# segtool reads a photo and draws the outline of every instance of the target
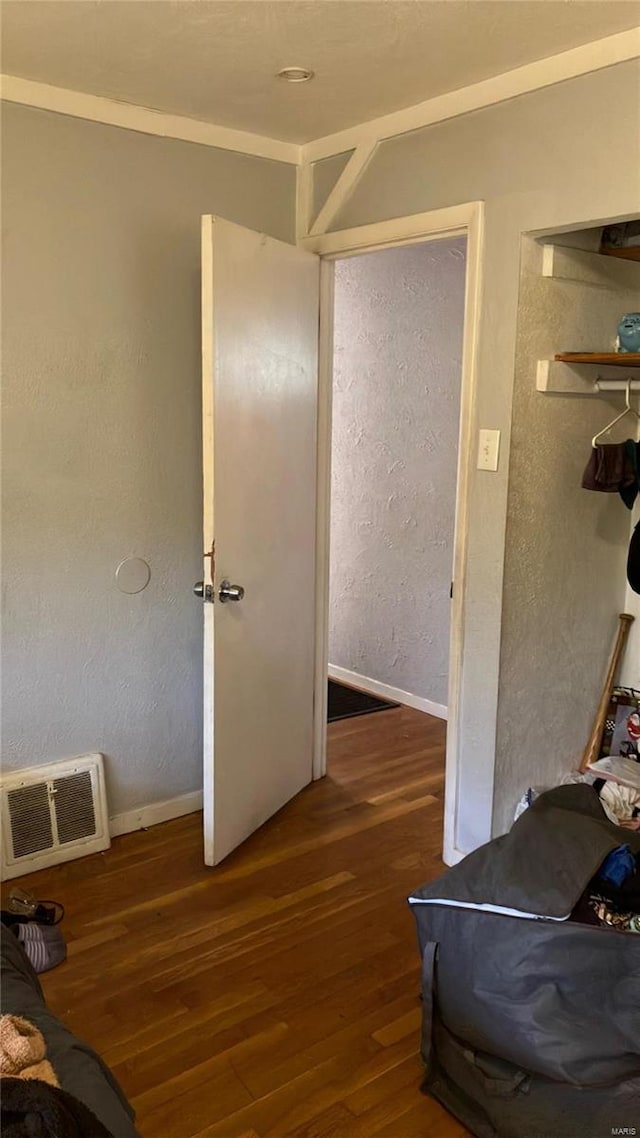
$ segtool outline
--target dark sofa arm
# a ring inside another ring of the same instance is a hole
[[[134,1122],[134,1113],[114,1076],[95,1051],[75,1037],[47,1008],[38,978],[15,935],[3,924],[1,928],[1,997],[3,1014],[19,1015],[36,1025],[44,1037],[48,1058],[53,1066],[62,1088],[86,1105],[104,1125],[114,1138],[139,1138]]]

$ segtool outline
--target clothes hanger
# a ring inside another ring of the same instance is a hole
[[[637,419],[640,419],[640,414],[631,404],[631,387],[632,379],[627,379],[626,386],[625,407],[623,411],[619,414],[607,425],[592,438],[592,447],[595,448],[602,437],[608,432],[628,414],[631,413],[635,415]]]

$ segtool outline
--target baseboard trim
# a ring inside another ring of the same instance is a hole
[[[109,820],[109,828],[111,837],[117,836],[153,826],[157,824],[201,810],[203,806],[203,791],[199,790],[170,799],[153,803],[113,816]]]
[[[456,865],[469,855],[454,847],[453,849],[448,849],[445,842],[445,846],[443,852],[443,861],[447,866],[452,867]]]
[[[336,665],[329,664],[328,669],[329,678],[342,682],[369,694],[390,700],[426,713],[446,721],[448,710],[446,706],[415,695]]]

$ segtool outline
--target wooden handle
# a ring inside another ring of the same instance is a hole
[[[591,732],[580,763],[579,770],[584,771],[589,764],[598,759],[612,692],[615,684],[616,675],[631,625],[635,619],[633,615],[622,613],[619,617],[619,624],[614,645],[601,696]]]

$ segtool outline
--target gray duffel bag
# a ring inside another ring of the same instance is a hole
[[[433,882],[419,889],[409,900],[416,919],[423,964],[422,1056],[427,1070],[423,1089],[436,1098],[479,1138],[608,1138],[612,1135],[640,1135],[640,934],[581,924],[568,918],[608,853],[624,843],[640,854],[640,835],[609,823],[593,788],[580,784],[560,787],[541,795],[505,835],[485,845]]]

